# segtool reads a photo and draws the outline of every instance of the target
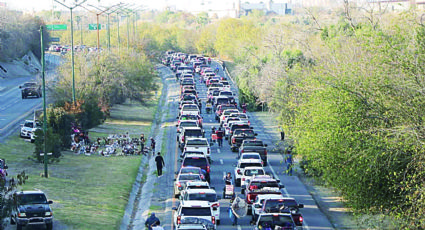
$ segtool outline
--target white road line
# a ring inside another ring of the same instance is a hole
[[[223,178],[227,177],[226,176],[226,172],[224,170],[223,172]]]
[[[216,152],[221,153],[221,150],[219,149],[216,150],[218,151]]]
[[[237,229],[240,230],[241,230],[241,226],[239,225],[237,225]]]
[[[220,159],[220,164],[223,165],[224,164],[223,159]]]

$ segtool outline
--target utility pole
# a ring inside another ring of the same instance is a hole
[[[44,156],[44,174],[45,178],[48,178],[48,159],[46,142],[47,138],[47,116],[46,101],[45,80],[45,56],[44,43],[43,30],[43,26],[40,26],[41,52],[41,61],[42,69],[41,73],[42,77],[43,97],[43,128],[44,138],[43,142],[44,142],[43,146]]]
[[[73,9],[81,5],[88,0],[82,0],[82,2],[77,4],[73,6],[68,6],[63,3],[62,3],[57,0],[53,0],[56,2],[69,9],[70,10],[71,24],[71,56],[72,74],[72,98],[74,106],[76,105],[75,83],[75,78],[74,59],[74,48],[73,29]],[[74,1],[77,2],[77,0]]]

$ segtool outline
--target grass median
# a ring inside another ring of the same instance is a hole
[[[103,157],[98,154],[94,154],[90,156],[77,155],[69,151],[64,151],[60,161],[49,165],[49,178],[44,178],[39,175],[43,173],[43,165],[28,159],[34,150],[34,145],[16,136],[9,138],[5,144],[0,144],[2,158],[6,158],[11,174],[25,170],[29,177],[27,183],[23,186],[23,190],[39,189],[45,192],[50,200],[54,201],[53,205],[54,217],[70,229],[103,229],[118,229],[121,222],[131,189],[136,177],[143,156],[119,156]],[[110,134],[124,134],[128,132],[131,137],[139,137],[142,132],[147,139],[150,132],[151,124],[154,119],[158,103],[158,99],[152,101],[146,106],[134,103],[127,103],[120,105],[115,105],[111,111],[111,117],[103,124],[89,131],[90,140],[96,140],[97,137],[104,137]]]

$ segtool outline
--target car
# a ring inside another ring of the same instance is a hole
[[[191,181],[202,181],[201,175],[197,174],[186,173],[184,174],[180,174],[176,176],[178,177],[174,179],[174,195],[175,197],[179,197],[182,191],[184,190],[186,182]]]
[[[229,139],[229,141],[231,146],[231,150],[235,152],[236,151],[238,150],[244,140],[251,140],[256,138],[257,134],[251,129],[237,129],[235,130],[234,130],[233,134]]]
[[[291,215],[286,213],[264,213],[260,214],[254,226],[254,230],[267,229],[283,229],[288,230],[290,229],[295,230],[297,229]]]
[[[214,226],[214,230],[216,227],[216,223],[212,208],[209,202],[207,201],[187,201],[183,203],[182,203],[177,207],[175,207],[171,208],[175,211],[174,214],[174,225],[177,226],[181,224],[186,218],[193,218],[191,217],[202,219],[209,221],[211,221]]]
[[[182,161],[181,166],[182,167],[192,166],[199,167],[204,171],[206,172],[205,175],[207,182],[210,182],[210,166],[208,158],[206,157],[202,154],[191,154],[185,156]]]
[[[225,118],[225,120],[222,125],[223,128],[226,133],[226,129],[229,130],[230,130],[229,124],[230,125],[235,122],[241,121],[239,117],[229,117],[231,118],[227,117],[229,118]],[[226,135],[225,134],[225,139],[227,139]]]
[[[266,144],[262,141],[257,139],[255,140],[250,139],[246,139],[244,140],[243,140],[239,149],[239,155],[245,152],[258,152],[260,155],[265,164],[266,166],[267,164],[267,153],[268,155],[267,148],[267,144]]]
[[[178,122],[178,124],[176,125],[177,129],[177,133],[180,133],[184,128],[191,127],[199,127],[198,121],[196,120],[185,120]]]
[[[219,121],[221,126],[222,124],[223,126],[223,122],[224,123],[226,118],[229,116],[231,115],[229,114],[237,113],[240,111],[237,109],[227,109],[225,110],[224,110],[220,117]]]
[[[263,163],[261,160],[255,159],[239,159],[237,164],[234,170],[235,180],[235,185],[237,186],[241,186],[241,181],[244,171],[245,168],[248,167],[263,167]]]
[[[198,151],[203,153],[209,160],[211,159],[210,155],[211,151],[209,142],[208,142],[207,138],[186,138],[184,149],[183,151]]]
[[[245,152],[241,154],[240,155],[238,158],[239,159],[257,159],[262,160],[260,154],[256,152]],[[263,164],[264,166],[264,161]]]
[[[179,145],[180,150],[183,152],[184,147],[186,142],[186,139],[191,137],[198,138],[204,138],[205,134],[204,130],[199,127],[186,127],[188,128],[183,128],[179,134],[178,135],[178,139],[177,141]]]
[[[262,206],[263,206],[263,202],[267,199],[282,199],[285,197],[281,194],[260,194],[262,195],[258,195],[253,202],[251,212],[251,219],[252,221],[256,221],[258,217],[261,212]]]
[[[189,190],[204,189],[209,189],[213,187],[210,187],[209,183],[205,181],[190,181],[186,183],[185,191]]]
[[[188,114],[195,115],[199,115],[200,113],[199,107],[195,104],[187,104],[183,105],[179,113],[179,116]]]
[[[208,201],[212,208],[212,213],[215,218],[217,226],[218,225],[220,225],[220,206],[219,199],[221,199],[221,197],[217,195],[215,190],[213,189],[194,189],[196,190],[190,189],[192,190],[186,190],[182,196],[180,198],[181,203],[184,203],[188,201]]]
[[[304,204],[298,204],[294,198],[284,197],[286,198],[269,198],[265,200],[264,200],[260,213],[290,213],[297,227],[298,226],[302,226],[303,224],[303,217],[299,210],[300,208],[304,208]]]
[[[187,114],[185,115],[180,116],[175,118],[178,119],[178,125],[179,123],[180,122],[186,120],[194,120],[198,121],[198,125],[199,124],[201,128],[202,126],[203,119],[200,115],[195,115]]]
[[[244,168],[243,173],[241,179],[241,187],[245,187],[248,181],[249,182],[251,180],[254,175],[266,175],[266,173],[263,167],[245,167],[245,170]]]
[[[181,167],[178,173],[176,173],[177,175],[182,174],[198,174],[200,175],[202,180],[205,181],[206,181],[206,177],[205,174],[206,174],[205,170],[204,170],[199,167],[191,166],[187,166],[185,167]]]
[[[50,205],[54,202],[47,199],[45,193],[41,191],[35,190],[29,191],[21,191],[14,193],[14,203],[11,214],[11,224],[16,224],[18,230],[21,230],[24,226],[35,225],[45,225],[47,230],[53,229],[53,213]]]
[[[42,97],[41,85],[39,83],[35,82],[27,82],[22,85],[18,87],[21,89],[21,95],[22,99],[25,99],[31,96],[32,98],[33,96],[38,98]]]
[[[23,138],[31,138],[31,134],[35,133],[36,130],[41,129],[41,124],[36,120],[25,120],[24,124],[21,124],[20,137]]]
[[[232,122],[225,130],[225,134],[228,140],[230,145],[230,139],[229,139],[232,135],[235,130],[238,129],[249,129],[252,127],[250,126],[249,126],[247,122],[243,121],[235,121],[237,122]]]
[[[279,190],[285,187],[284,186],[280,184],[278,179],[275,179],[268,175],[255,175],[248,183],[248,185],[241,189],[241,193],[246,195],[245,196],[245,200],[248,205],[248,211],[250,211],[251,210],[253,201],[255,200],[258,195],[267,194],[281,194],[283,193]]]
[[[220,115],[221,117],[221,114],[224,110],[229,109],[237,109],[237,107],[233,104],[223,104],[216,106],[215,115],[215,120],[217,120],[218,122]]]

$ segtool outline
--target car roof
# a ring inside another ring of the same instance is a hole
[[[198,154],[193,154],[185,155],[185,158],[206,158],[204,154],[202,153]]]
[[[216,191],[215,190],[210,188],[211,189],[202,189],[188,190],[187,192],[188,194],[199,193],[212,193],[216,194]]]
[[[190,137],[186,139],[189,140],[207,140],[207,138],[202,138],[194,137]]]
[[[259,166],[248,166],[250,167],[244,167],[246,168],[243,170],[247,171],[245,170],[256,169],[263,169],[264,171],[264,168]]]
[[[239,159],[239,163],[258,163],[256,162],[261,163],[261,159]]]
[[[258,199],[282,199],[286,198],[281,194],[258,194]]]
[[[41,194],[45,195],[46,194],[42,191],[36,190],[28,190],[26,191],[21,191],[15,192],[19,195],[23,195],[32,194]]]
[[[190,185],[195,186],[199,185],[202,186],[207,185],[205,186],[210,186],[208,182],[204,181],[190,181],[186,183],[186,186]],[[197,168],[199,168],[198,166]]]
[[[184,130],[203,130],[199,127],[185,127]]]

